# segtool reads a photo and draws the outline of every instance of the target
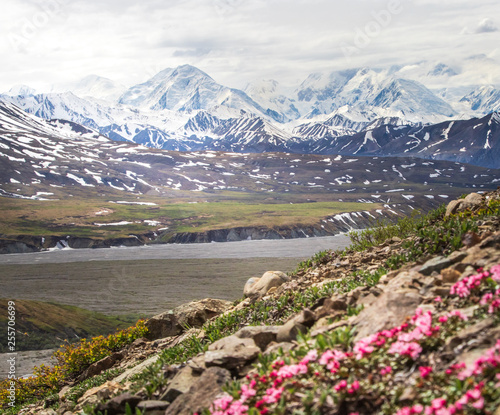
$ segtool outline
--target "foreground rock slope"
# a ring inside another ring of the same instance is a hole
[[[500,414],[500,194],[499,190],[484,195],[472,194],[420,219],[407,219],[396,225],[353,236],[353,247],[342,252],[323,252],[301,264],[293,275],[272,272],[245,285],[246,298],[233,305],[213,300],[192,303],[153,318],[146,323],[150,330],[147,336],[95,363],[62,389],[56,397],[24,407],[19,414],[123,414],[127,413],[162,414],[290,414],[294,413],[327,414]]]

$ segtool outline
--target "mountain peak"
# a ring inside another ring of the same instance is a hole
[[[7,95],[14,96],[28,96],[37,94],[36,90],[26,85],[22,84],[18,84],[18,85],[13,86],[10,90],[6,92]]]

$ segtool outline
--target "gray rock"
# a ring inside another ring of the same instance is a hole
[[[250,297],[252,293],[253,293],[252,288],[260,279],[260,278],[255,277],[251,277],[245,282],[243,293],[245,297]]]
[[[217,367],[211,367],[205,371],[201,377],[192,385],[188,392],[178,397],[166,410],[165,415],[190,415],[196,412],[201,413],[203,409],[208,408],[216,398],[222,391],[222,387],[231,380],[231,375],[229,371],[225,369]]]
[[[113,379],[113,381],[118,382],[118,383],[128,379],[133,376],[140,373],[153,364],[159,359],[159,355],[154,355],[145,360],[137,365],[129,369],[128,369],[120,375]]]
[[[224,338],[210,345],[208,350],[205,354],[205,363],[206,367],[218,366],[230,369],[240,368],[244,366],[249,362],[255,359],[261,351],[260,349],[251,338],[240,338],[234,335]]]
[[[404,289],[395,290],[389,289],[380,296],[377,299],[370,307],[363,310],[353,321],[353,325],[357,325],[357,330],[356,341],[382,330],[389,329],[403,323],[406,317],[414,315],[415,311],[422,301],[422,298],[416,290]]]
[[[200,301],[196,301],[182,305],[172,310],[162,313],[151,318],[145,323],[148,330],[147,338],[152,340],[179,335],[187,328],[196,327],[200,327],[208,320],[228,310],[232,306],[232,302],[214,299],[205,299]]]
[[[294,341],[299,333],[304,333],[308,330],[306,326],[294,320],[290,320],[281,327],[277,334],[277,342],[281,343],[284,342],[290,342]]]
[[[284,273],[280,271],[268,271],[260,278],[255,280],[253,284],[248,281],[247,282],[244,289],[244,295],[248,297],[260,297],[265,295],[271,288],[280,286],[291,279]]]
[[[127,392],[116,397],[105,403],[101,403],[96,406],[96,411],[100,411],[103,413],[107,413],[107,415],[120,415],[125,413],[127,405],[134,411],[137,406],[142,400],[142,398],[138,396],[130,394],[131,393]]]
[[[294,341],[299,333],[304,333],[308,331],[308,328],[312,327],[317,320],[316,314],[312,311],[306,308],[297,315],[293,317],[282,326],[279,329],[277,335],[277,342],[289,342]]]
[[[463,203],[463,200],[461,199],[458,200],[454,200],[448,203],[445,215],[447,217],[458,212],[459,209]]]
[[[472,193],[468,195],[467,195],[458,209],[460,211],[469,210],[473,210],[479,208],[484,202],[484,197],[481,195],[477,193]]]
[[[114,366],[118,362],[123,359],[126,353],[122,351],[116,352],[111,355],[104,358],[94,363],[90,366],[78,377],[78,381],[80,382],[89,378],[95,376],[108,369]]]
[[[164,401],[158,400],[150,400],[146,401],[143,401],[138,404],[136,408],[140,410],[144,415],[165,415],[165,410],[169,407],[169,403]]]
[[[160,398],[161,401],[173,402],[178,396],[188,392],[191,385],[202,375],[194,371],[192,367],[186,366],[178,372],[169,384],[167,389]]]
[[[433,271],[439,272],[444,269],[449,267],[454,262],[448,258],[442,257],[441,255],[430,260],[423,264],[419,271],[422,275],[431,275]]]
[[[255,343],[261,350],[265,350],[269,344],[277,339],[277,334],[280,328],[279,326],[248,326],[241,329],[234,335],[242,339],[247,338],[252,339]]]

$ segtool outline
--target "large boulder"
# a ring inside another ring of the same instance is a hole
[[[148,330],[147,338],[152,340],[179,335],[188,328],[196,327],[200,327],[208,320],[228,310],[233,305],[229,301],[213,299],[206,299],[199,301],[194,301],[190,303],[182,305],[172,310],[162,313],[151,318],[145,323]]]
[[[482,206],[485,200],[483,196],[477,193],[471,193],[463,199],[454,200],[449,203],[447,207],[445,216],[449,216],[456,213],[468,210],[475,210]]]
[[[265,295],[271,288],[280,286],[291,279],[284,273],[280,271],[268,271],[260,278],[250,278],[245,285],[244,289],[244,293],[245,297],[261,297]]]

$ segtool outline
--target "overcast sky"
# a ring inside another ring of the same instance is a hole
[[[300,82],[310,73],[363,66],[378,67],[429,60],[438,60],[459,67],[471,55],[484,55],[486,62],[500,62],[500,2],[495,0],[201,0],[3,0],[0,18],[0,54],[2,63],[0,91],[4,91],[16,84],[25,84],[42,89],[53,83],[75,81],[89,74],[105,76],[128,86],[144,81],[163,69],[187,63],[199,67],[220,83],[242,89],[249,81],[272,78],[289,85]],[[500,80],[488,65],[475,65],[474,72],[496,83]]]

